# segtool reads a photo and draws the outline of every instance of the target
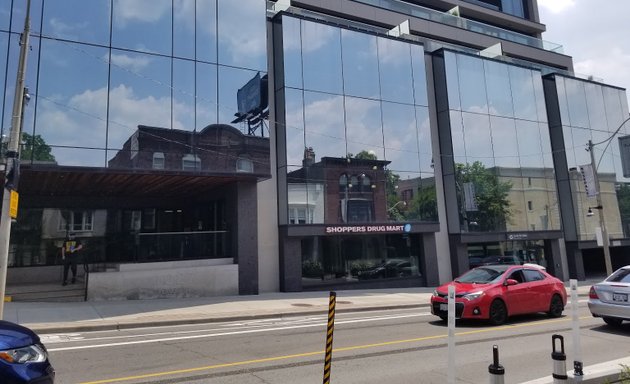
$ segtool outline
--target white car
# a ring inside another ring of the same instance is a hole
[[[603,281],[594,285],[590,288],[588,305],[589,309],[594,317],[600,317],[608,324],[614,326],[619,326],[625,320],[630,321],[630,265],[618,269]]]

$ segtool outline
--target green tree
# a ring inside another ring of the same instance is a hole
[[[27,133],[22,133],[22,143],[24,143],[20,154],[20,158],[30,162],[30,160],[37,161],[42,161],[55,162],[55,157],[51,152],[51,148],[44,140],[40,135],[31,135]]]
[[[460,218],[463,222],[468,221],[469,226],[469,230],[484,231],[491,231],[504,230],[512,215],[510,202],[508,198],[509,192],[512,187],[512,182],[500,181],[498,177],[484,166],[481,162],[477,161],[471,164],[456,164],[456,171],[457,191],[460,207]],[[478,210],[476,211],[465,211],[465,206],[463,188],[466,183],[471,183],[474,187],[474,197]],[[471,226],[473,222],[477,225]]]
[[[434,221],[438,221],[437,202],[437,198],[435,185],[429,185],[427,186],[421,186],[416,192],[405,213],[405,218],[411,220]]]

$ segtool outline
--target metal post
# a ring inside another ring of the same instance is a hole
[[[504,384],[504,378],[505,370],[503,366],[499,364],[499,355],[498,346],[494,344],[493,349],[493,364],[489,365],[488,370],[490,374],[490,384]]]
[[[30,28],[30,0],[26,1],[26,13],[23,32],[20,39],[20,51],[13,106],[12,122],[6,155],[5,176],[12,171],[15,175],[19,170],[19,144],[21,141],[21,131],[25,84],[25,75],[27,63],[27,56],[29,44]],[[6,283],[11,226],[11,219],[9,211],[11,192],[2,181],[3,192],[2,209],[0,219],[0,319],[3,319],[4,301],[6,289]],[[17,190],[17,184],[12,187]]]
[[[326,346],[325,353],[325,360],[323,380],[323,384],[330,384],[331,371],[332,355],[333,338],[334,328],[335,308],[336,304],[336,292],[332,291],[331,290],[329,298],[329,306],[327,328]]]
[[[456,313],[455,306],[456,290],[454,285],[448,285],[448,299],[447,303],[448,309],[448,356],[447,379],[447,384],[454,384],[456,375],[455,354],[455,325]]]
[[[599,212],[599,219],[602,236],[602,240],[606,272],[607,276],[612,274],[612,266],[609,245],[609,239],[605,223],[602,201],[602,193],[597,170],[597,165],[595,161],[594,150],[593,152],[594,145],[590,139],[588,142],[588,149],[590,153],[591,161],[593,172],[594,181],[596,188],[597,208]]]
[[[553,361],[553,371],[552,375],[554,384],[562,383],[566,383],[568,379],[566,368],[566,356],[564,348],[564,340],[562,336],[555,333],[552,337],[552,352],[551,356]],[[556,340],[560,340],[560,350],[556,350]]]
[[[583,366],[581,350],[581,343],[579,323],[577,286],[578,286],[576,279],[571,279],[570,282],[571,302],[572,320],[573,349],[574,361],[574,382],[581,382],[583,374]]]

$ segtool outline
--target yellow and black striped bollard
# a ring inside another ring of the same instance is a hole
[[[324,372],[323,379],[323,384],[329,384],[330,382],[331,371],[332,355],[333,343],[334,321],[335,316],[336,296],[336,292],[330,291],[327,329],[325,356]]]

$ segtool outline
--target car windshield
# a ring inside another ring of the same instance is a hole
[[[606,281],[611,282],[617,282],[630,283],[630,269],[620,269],[611,275]]]
[[[456,282],[465,283],[490,283],[495,282],[500,279],[503,274],[505,273],[505,269],[500,268],[496,268],[480,267],[469,271],[455,280]]]

